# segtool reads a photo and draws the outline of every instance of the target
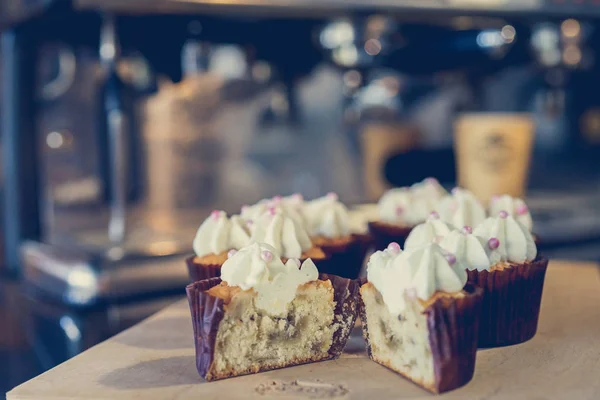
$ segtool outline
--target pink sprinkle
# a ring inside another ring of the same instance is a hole
[[[278,203],[282,201],[283,197],[281,195],[277,195],[272,198],[273,202]]]
[[[267,262],[271,262],[273,258],[273,254],[269,251],[265,250],[263,252],[262,250],[261,257],[262,259]]]
[[[252,226],[254,222],[252,221],[254,220],[247,220],[246,223],[247,226]]]
[[[500,244],[499,240],[496,238],[490,238],[488,241],[488,245],[490,249],[494,250],[498,248]]]
[[[498,214],[499,217],[503,219],[506,219],[508,216],[509,215],[507,211],[501,210]]]
[[[440,219],[440,216],[438,212],[434,211],[432,212],[431,212],[429,216],[431,220],[432,219],[436,220]]]
[[[457,187],[456,187],[452,189],[451,192],[452,194],[456,194],[460,192],[460,189]]]
[[[472,227],[468,226],[464,226],[462,230],[463,233],[466,234],[472,234]]]
[[[233,249],[231,251],[230,249],[228,253],[227,254],[228,258],[230,258],[234,256],[237,252],[237,250]]]
[[[403,207],[399,206],[397,207],[396,208],[396,215],[399,216],[403,213],[404,210]]]
[[[446,254],[445,257],[448,262],[450,265],[454,265],[456,262],[457,261],[455,256],[452,254]]]
[[[294,200],[301,201],[304,199],[302,194],[298,193],[296,193],[292,195],[292,197]]]
[[[400,254],[401,249],[399,244],[395,242],[391,242],[388,246],[387,249],[388,249],[394,253],[398,254],[399,252]]]
[[[211,213],[211,217],[216,220],[220,218],[221,212],[218,210],[213,210]]]
[[[495,202],[499,200],[500,196],[498,195],[494,195],[491,200],[493,202]]]
[[[327,195],[327,199],[328,198],[332,200],[338,200],[338,196],[337,194],[333,192],[329,192]]]
[[[271,206],[271,207],[268,208],[268,211],[269,215],[274,216],[276,215],[276,208]]]
[[[517,215],[523,215],[527,213],[528,211],[528,207],[524,204],[519,204],[521,205],[517,206],[516,211]]]
[[[247,211],[250,207],[249,205],[242,205],[241,210],[243,212]]]
[[[432,177],[429,177],[425,179],[425,182],[429,184],[436,184],[438,183],[437,179]]]

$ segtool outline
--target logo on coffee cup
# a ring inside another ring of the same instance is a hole
[[[499,132],[493,132],[484,136],[482,141],[475,146],[475,157],[483,167],[492,172],[500,172],[507,168],[510,161],[514,154],[514,150],[507,141],[505,136]]]

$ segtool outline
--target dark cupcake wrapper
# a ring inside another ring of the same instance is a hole
[[[545,276],[549,259],[543,257],[539,257],[531,263],[522,265],[513,265],[502,270],[485,271],[468,271],[469,282],[483,289],[482,314],[480,323],[479,342],[479,348],[486,348],[503,346],[521,343],[530,339],[536,334]]]
[[[376,221],[374,222],[369,222],[369,230],[373,238],[374,245],[376,250],[384,250],[392,242],[396,242],[403,248],[406,239],[413,227],[406,227],[396,226]]]
[[[434,387],[424,387],[435,393],[441,393],[461,387],[471,380],[474,373],[478,340],[477,337],[483,290],[472,285],[467,285],[464,289],[466,296],[459,298],[442,298],[437,300],[423,311],[427,317],[427,323],[434,367],[435,381]],[[367,344],[367,350],[369,357],[373,359],[368,332],[368,324],[365,307],[361,296],[359,304],[359,313],[363,327],[363,334]],[[363,279],[361,285],[367,282]]]
[[[208,279],[215,278],[220,276],[221,264],[206,264],[195,262],[196,256],[191,256],[185,259],[188,271],[191,282],[195,282]]]
[[[370,237],[360,236],[354,236],[350,242],[338,245],[325,245],[321,247],[329,258],[322,263],[320,267],[317,266],[320,272],[339,276],[350,279],[357,279],[359,275],[367,253],[372,244]]]
[[[214,358],[215,344],[219,326],[225,312],[223,300],[205,292],[211,288],[221,283],[221,278],[214,278],[206,280],[195,282],[186,287],[186,291],[191,313],[196,354],[196,366],[200,375],[207,380],[215,380],[222,378],[210,376],[210,369]],[[328,357],[318,361],[336,359],[341,355],[356,320],[358,311],[358,293],[359,287],[356,281],[328,274],[320,274],[318,279],[331,281],[334,291],[334,300],[336,304],[334,311],[334,323],[338,323],[340,327],[334,334]],[[276,369],[275,368],[261,368],[258,372]],[[287,366],[298,365],[303,363],[294,363]]]

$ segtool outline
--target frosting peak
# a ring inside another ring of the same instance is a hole
[[[405,242],[405,249],[410,249],[431,243],[439,243],[445,236],[449,234],[451,230],[449,226],[439,218],[439,214],[433,212],[427,220],[427,221],[414,227],[409,234]]]
[[[504,210],[522,224],[530,231],[532,231],[533,223],[531,214],[527,206],[523,200],[519,198],[515,198],[508,195],[504,195],[500,196],[495,196],[491,201],[489,209],[490,215],[498,215],[499,212]]]
[[[346,236],[350,234],[349,219],[349,212],[345,205],[340,202],[334,193],[331,193],[326,196],[307,202],[304,209],[308,227],[309,234],[312,236],[324,236],[330,238],[334,238]]]
[[[271,207],[256,220],[252,225],[252,233],[251,238],[253,242],[265,243],[275,248],[277,253],[286,258],[301,258],[302,254],[312,247],[312,243],[304,227],[289,215],[279,208]]]
[[[237,286],[244,290],[252,289],[257,293],[256,306],[272,315],[279,315],[286,314],[288,306],[295,297],[298,286],[318,279],[318,271],[312,260],[308,259],[301,265],[298,259],[290,259],[284,264],[275,248],[266,244],[254,243],[234,253],[223,265],[221,269],[221,279],[230,286]]]
[[[466,270],[457,265],[455,257],[451,254],[447,253],[437,244],[432,243],[413,249],[395,253],[390,249],[378,252],[372,255],[368,264],[368,279],[378,290],[382,295],[384,302],[391,313],[398,314],[402,313],[406,306],[406,296],[414,296],[424,301],[429,300],[435,292],[439,291],[452,293],[461,291],[468,280]]]
[[[446,193],[445,191],[434,178],[428,178],[409,187],[391,189],[384,194],[378,203],[380,220],[396,224],[402,224],[412,226],[423,222],[434,209],[436,204]]]
[[[197,256],[203,256],[209,254],[218,254],[231,249],[238,249],[250,243],[250,235],[246,228],[244,220],[240,216],[234,215],[229,219],[224,211],[215,210],[211,214],[200,226],[193,241],[193,247],[194,251]]]
[[[484,239],[491,250],[497,252],[500,261],[509,262],[522,263],[528,261],[533,261],[537,255],[537,248],[530,231],[507,212],[503,210],[496,216],[488,218],[474,230],[474,234]]]
[[[268,199],[263,199],[253,205],[248,205],[242,206],[240,215],[244,219],[252,224],[271,208],[282,211],[302,226],[306,225],[303,209],[305,203],[303,197],[299,194],[294,194],[286,197],[278,196]]]
[[[459,230],[465,226],[473,227],[484,221],[486,216],[485,209],[476,197],[470,191],[459,188],[452,189],[452,194],[445,197],[438,203],[436,210],[440,215],[441,219]]]
[[[471,229],[464,229],[462,230],[454,230],[441,241],[440,246],[446,251],[454,255],[456,258],[457,265],[464,269],[481,271],[490,269],[490,267],[500,261],[500,256],[484,239],[473,235]]]

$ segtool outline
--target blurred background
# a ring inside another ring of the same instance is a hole
[[[182,258],[191,252],[192,235],[205,217],[214,207],[234,213],[240,206],[269,196],[299,192],[309,199],[334,190],[347,205],[374,202],[389,186],[402,186],[434,175],[449,189],[457,183],[453,123],[461,113],[499,113],[506,118],[526,114],[536,123],[526,194],[544,252],[554,258],[600,260],[600,0],[128,0],[0,0],[0,141],[2,219],[0,281],[0,394],[128,327],[182,296],[187,276]]]

